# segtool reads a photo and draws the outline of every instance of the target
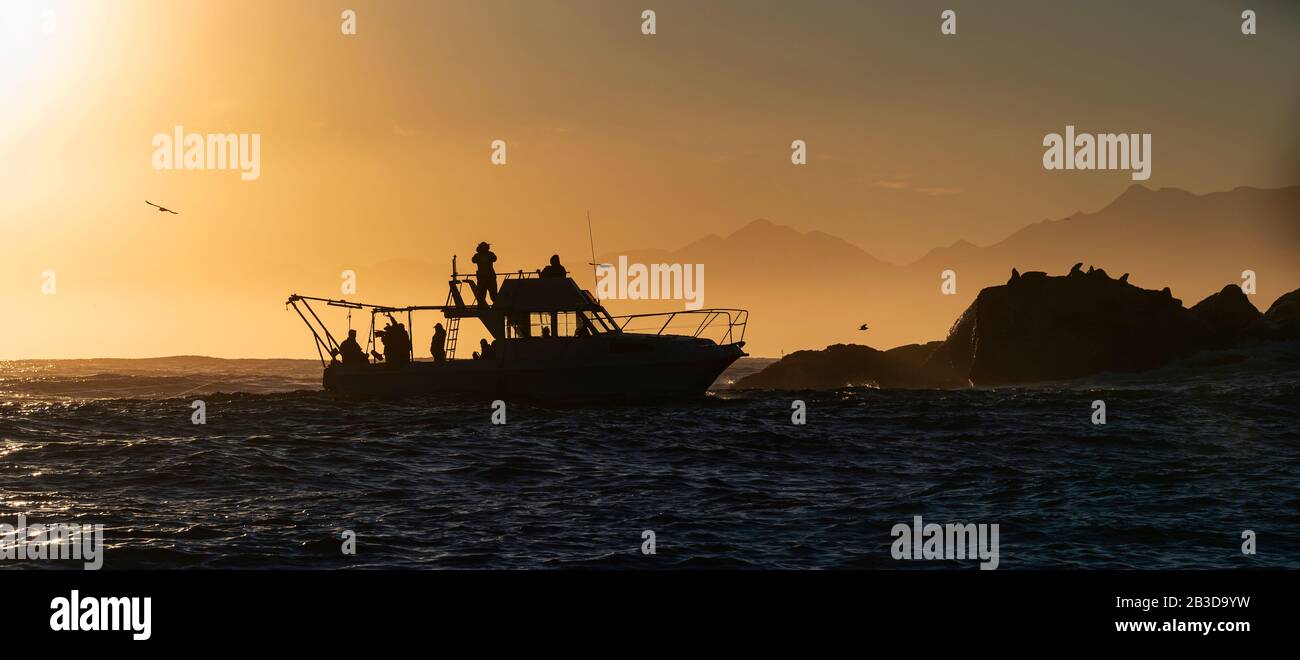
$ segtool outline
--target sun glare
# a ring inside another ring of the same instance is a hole
[[[58,36],[58,11],[52,7],[21,0],[17,2],[5,3],[0,9],[0,91],[6,95],[18,91],[22,84],[41,74],[42,64],[53,50]]]

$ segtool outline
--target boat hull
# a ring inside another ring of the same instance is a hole
[[[393,398],[435,395],[510,400],[591,401],[687,398],[702,396],[723,371],[744,354],[740,345],[719,345],[711,341],[693,338],[622,334],[614,337],[576,338],[531,338],[496,343],[497,357],[486,360],[421,361],[399,366],[380,364],[357,366],[334,364],[325,369],[324,389],[349,398]]]

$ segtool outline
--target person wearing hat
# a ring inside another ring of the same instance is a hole
[[[431,340],[430,349],[432,356],[435,362],[441,362],[446,360],[446,353],[445,346],[447,334],[446,330],[441,323],[436,323],[434,331]]]
[[[497,259],[496,255],[490,251],[490,245],[486,242],[481,242],[478,246],[472,260],[477,266],[477,287],[475,291],[478,299],[478,304],[483,305],[489,304],[488,298],[491,297],[491,303],[495,303],[497,296],[497,286],[496,275],[493,264]]]

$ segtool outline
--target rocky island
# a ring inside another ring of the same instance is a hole
[[[1188,309],[1166,288],[1159,291],[1143,289],[1128,282],[1128,273],[1114,279],[1103,270],[1077,264],[1064,276],[1013,270],[1006,284],[983,289],[955,322],[945,341],[908,345],[881,352],[868,346],[837,344],[820,351],[798,351],[735,383],[736,389],[821,389],[857,386],[920,388],[1010,385],[1065,380],[1109,372],[1124,373],[1149,370],[1201,351],[1231,348],[1251,343],[1300,340],[1300,289],[1281,296],[1262,314],[1234,283]]]

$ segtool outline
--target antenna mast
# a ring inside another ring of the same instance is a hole
[[[586,213],[591,251],[591,264],[593,268],[593,288],[597,290],[596,297],[599,302],[598,288],[595,281],[597,278],[597,265],[595,261],[594,240],[592,232],[592,227],[589,209]]]

